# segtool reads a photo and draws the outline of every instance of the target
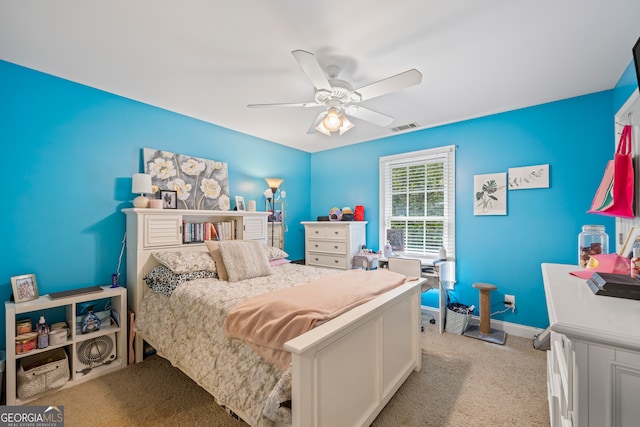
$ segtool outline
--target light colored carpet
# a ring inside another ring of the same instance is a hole
[[[549,426],[549,418],[546,394],[546,352],[533,349],[531,340],[508,336],[504,346],[449,333],[439,334],[435,325],[427,325],[423,334],[423,367],[421,372],[413,372],[372,425],[376,427],[423,426]],[[214,403],[212,397],[177,369],[158,356],[152,356],[141,363],[33,401],[28,405],[63,405],[65,412],[65,426],[188,426],[243,427],[247,424],[235,420]]]

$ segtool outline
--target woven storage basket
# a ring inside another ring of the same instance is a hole
[[[467,328],[471,316],[470,312],[469,314],[460,313],[447,308],[447,313],[446,317],[445,330],[446,332],[455,333],[461,335]]]
[[[50,351],[26,357],[20,360],[20,366],[16,374],[17,388],[17,394],[19,398],[24,399],[51,389],[63,386],[69,380],[70,374],[69,365],[67,355],[63,348],[58,348]]]

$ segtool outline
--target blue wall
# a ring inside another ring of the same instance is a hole
[[[370,247],[377,248],[379,235],[378,158],[382,156],[452,144],[456,145],[456,228],[457,284],[454,294],[460,302],[478,305],[478,292],[470,286],[475,282],[490,282],[499,287],[492,295],[493,311],[501,310],[503,294],[515,294],[517,311],[498,315],[493,318],[535,327],[546,327],[548,323],[540,264],[546,262],[577,264],[577,236],[583,224],[595,223],[604,225],[613,238],[614,219],[586,214],[608,159],[612,158],[614,126],[613,90],[594,94],[387,138],[352,146],[317,153],[312,156],[311,170],[312,216],[326,214],[332,206],[365,205],[365,217],[368,221],[367,242]],[[550,188],[508,191],[508,216],[473,216],[473,175],[507,171],[510,167],[550,164]],[[435,302],[437,294],[430,299]]]
[[[115,272],[125,227],[125,218],[121,208],[131,207],[131,173],[142,171],[141,148],[149,147],[228,162],[231,199],[237,194],[258,201],[258,210],[265,210],[263,191],[267,188],[264,177],[279,177],[285,180],[283,187],[287,192],[287,218],[290,225],[308,218],[310,176],[309,172],[310,154],[249,136],[8,63],[0,60],[0,138],[5,151],[5,164],[0,170],[0,179],[4,184],[0,204],[3,219],[0,223],[0,250],[3,259],[0,265],[0,298],[8,300],[11,293],[10,276],[35,273],[40,294],[110,282],[111,274]],[[290,232],[284,246],[293,259],[304,258],[304,241]],[[4,348],[4,312],[3,308],[0,347]]]
[[[285,179],[289,231],[286,236],[286,249],[295,260],[304,256],[303,230],[298,222],[326,214],[331,207],[365,205],[369,246],[378,246],[378,160],[380,156],[452,144],[456,144],[456,183],[458,283],[454,294],[463,302],[477,304],[477,293],[470,284],[479,280],[495,283],[494,303],[505,293],[516,294],[518,310],[495,318],[540,328],[548,324],[540,270],[540,262],[576,263],[577,236],[583,223],[603,223],[612,236],[614,223],[612,219],[585,214],[606,164],[612,154],[613,115],[637,86],[631,65],[613,90],[313,154],[306,153],[17,66],[0,60],[0,138],[7,153],[0,177],[6,188],[0,200],[2,214],[0,247],[4,262],[0,263],[0,293],[6,301],[11,293],[10,276],[35,273],[41,294],[107,282],[116,268],[124,229],[124,216],[119,210],[131,206],[130,174],[141,171],[141,148],[150,147],[228,162],[231,194],[264,203],[265,176],[277,176]],[[508,216],[473,216],[473,175],[506,171],[509,167],[549,163],[551,188],[508,192]],[[4,320],[0,332],[4,344]]]

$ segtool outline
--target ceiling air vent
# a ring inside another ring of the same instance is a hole
[[[397,132],[404,131],[410,129],[418,128],[419,126],[418,124],[414,122],[415,123],[411,123],[391,128],[392,131]]]

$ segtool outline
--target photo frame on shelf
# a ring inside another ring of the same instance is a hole
[[[39,297],[35,274],[24,274],[26,275],[15,276],[11,277],[12,288],[15,302],[18,303],[24,302],[36,299]]]
[[[163,204],[163,209],[177,209],[177,191],[169,190],[160,190],[160,198]]]
[[[235,196],[236,208],[237,211],[245,211],[245,206],[244,197],[242,196]]]
[[[629,230],[626,237],[624,242],[618,254],[623,257],[630,258],[633,256],[633,249],[634,245],[640,245],[640,226],[632,226]]]

